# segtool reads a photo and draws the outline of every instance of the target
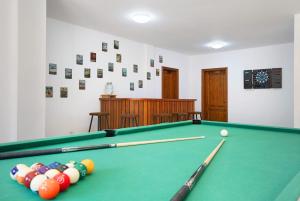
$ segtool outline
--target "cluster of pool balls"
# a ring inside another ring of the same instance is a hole
[[[56,197],[59,193],[64,191],[69,188],[70,185],[76,183],[87,175],[92,173],[94,169],[94,165],[93,161],[89,159],[85,159],[80,162],[71,161],[66,164],[62,164],[58,162],[54,162],[48,165],[45,165],[41,163],[35,163],[29,167],[24,164],[18,164],[10,170],[10,174],[11,178],[21,184],[28,188],[30,188],[33,192],[37,192],[41,198],[46,199],[52,199]]]

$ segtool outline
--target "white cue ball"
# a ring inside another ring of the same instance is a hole
[[[228,135],[228,131],[226,129],[222,129],[220,132],[220,135],[223,137],[227,137]]]

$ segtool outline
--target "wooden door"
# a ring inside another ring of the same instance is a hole
[[[202,107],[203,119],[207,120],[216,121],[221,121],[228,122],[228,114],[227,91],[227,68],[216,68],[214,69],[203,69],[202,72]]]
[[[175,69],[166,67],[162,67],[162,98],[165,99],[178,99],[179,89],[179,78],[178,80],[179,74],[178,69]]]

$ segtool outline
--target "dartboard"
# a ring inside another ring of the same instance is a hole
[[[264,71],[261,71],[257,73],[255,78],[258,83],[262,84],[266,83],[269,79],[269,77],[268,73]]]
[[[270,88],[271,86],[271,70],[269,69],[262,69],[258,70],[253,70],[253,84],[254,88]]]

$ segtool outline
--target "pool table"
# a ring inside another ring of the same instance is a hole
[[[135,146],[110,149],[94,150],[28,157],[0,160],[0,200],[14,201],[21,200],[42,200],[39,196],[10,179],[9,172],[12,167],[19,163],[30,165],[36,162],[47,164],[56,161],[65,163],[71,160],[80,161],[87,158],[93,159],[95,166],[94,172],[58,195],[54,200],[79,201],[85,200],[118,201],[162,201],[169,200],[179,189],[222,139],[219,131],[224,128],[230,131],[225,143],[207,168],[186,200],[191,201],[203,200],[208,201],[296,201],[300,194],[300,129],[283,128],[205,121],[200,124],[193,124],[191,120],[173,123],[166,123],[148,126],[118,129],[115,137],[106,137],[106,131],[78,134],[27,141],[0,144],[0,152],[17,151],[32,149],[43,149],[59,147],[78,146],[99,144],[173,138],[200,136],[205,135],[205,139]]]

